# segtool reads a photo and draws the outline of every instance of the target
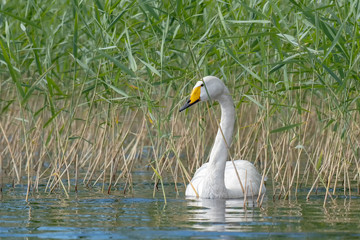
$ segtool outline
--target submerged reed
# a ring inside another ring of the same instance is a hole
[[[1,181],[28,184],[28,194],[41,184],[46,186],[46,191],[52,191],[58,187],[67,194],[71,190],[71,180],[75,179],[75,192],[79,181],[87,185],[102,183],[104,192],[119,188],[126,193],[132,186],[132,173],[135,168],[147,166],[154,172],[154,194],[167,181],[174,181],[178,192],[178,183],[186,184],[195,170],[205,161],[217,126],[213,119],[219,110],[215,107],[209,112],[205,106],[198,106],[186,114],[179,114],[178,110],[193,83],[205,75],[216,75],[225,81],[235,100],[238,115],[237,130],[232,149],[232,157],[247,159],[254,162],[266,177],[273,179],[274,198],[288,197],[297,193],[298,188],[307,186],[310,194],[321,188],[326,189],[325,199],[339,193],[339,188],[344,195],[359,194],[360,183],[359,148],[359,26],[360,6],[358,1],[252,1],[160,1],[62,1],[45,2],[23,1],[5,1],[0,8],[0,73],[1,77],[0,92],[0,165]]]

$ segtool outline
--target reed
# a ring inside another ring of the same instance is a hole
[[[319,188],[326,189],[325,199],[337,194],[359,194],[360,182],[359,149],[359,63],[360,55],[358,18],[360,10],[358,1],[230,1],[226,2],[206,1],[201,3],[190,1],[62,1],[7,1],[0,6],[0,74],[1,78],[0,91],[0,165],[1,181],[28,184],[28,195],[44,184],[49,192],[59,188],[67,194],[80,181],[88,186],[101,183],[104,192],[120,189],[125,193],[132,188],[132,173],[134,169],[146,166],[153,171],[154,195],[159,187],[165,199],[163,184],[167,181],[176,182],[176,191],[182,191],[181,184],[186,184],[194,171],[206,160],[216,128],[218,109],[214,106],[198,106],[183,114],[177,112],[195,82],[205,75],[216,75],[225,81],[235,100],[237,111],[237,129],[232,150],[233,157],[251,160],[260,168],[264,176],[273,179],[274,198],[289,197],[297,194],[298,189],[307,187],[309,196]]]

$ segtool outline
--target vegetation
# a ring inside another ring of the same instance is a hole
[[[237,130],[232,149],[232,157],[252,160],[273,185],[275,197],[287,197],[306,185],[310,195],[319,187],[326,189],[325,199],[334,195],[340,189],[344,195],[359,193],[360,178],[359,119],[360,102],[359,95],[359,24],[360,5],[358,1],[285,1],[281,0],[267,1],[131,1],[112,0],[104,1],[53,0],[49,1],[4,1],[0,8],[0,72],[1,76],[0,93],[0,160],[1,182],[28,183],[28,189],[38,189],[39,184],[46,184],[46,191],[51,191],[58,186],[66,193],[71,190],[71,179],[88,184],[102,183],[106,191],[119,187],[126,192],[132,185],[131,174],[135,168],[147,166],[154,171],[154,190],[169,181],[186,184],[194,171],[206,160],[217,125],[218,108],[204,105],[195,107],[183,114],[177,112],[196,81],[206,75],[216,75],[225,81],[235,100],[238,115]]]

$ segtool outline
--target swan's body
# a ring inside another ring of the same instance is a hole
[[[233,163],[228,161],[228,149],[231,144],[235,120],[235,110],[233,101],[229,91],[221,80],[212,76],[203,77],[203,81],[198,81],[193,89],[189,101],[179,110],[181,111],[200,101],[206,101],[211,99],[219,102],[222,111],[220,126],[217,133],[213,147],[211,151],[209,162],[202,165],[195,173],[193,178],[187,187],[185,195],[188,197],[213,198],[243,198],[245,191],[247,196],[252,196],[265,193],[266,190],[262,180],[262,176],[257,171],[253,164],[244,160],[237,160]],[[237,175],[233,165],[235,164],[238,174]],[[239,175],[241,181],[237,180]]]

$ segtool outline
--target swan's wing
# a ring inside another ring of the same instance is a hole
[[[201,191],[203,183],[203,179],[204,179],[207,173],[207,169],[208,163],[206,163],[201,166],[201,167],[197,169],[191,181],[192,182],[188,184],[186,190],[185,195],[189,197],[195,197],[197,196],[194,190],[194,187],[198,195],[200,191]]]
[[[234,162],[239,175],[240,179],[245,191],[246,191],[248,196],[258,195],[260,188],[262,176],[258,172],[254,165],[248,161],[244,160],[236,160]],[[240,184],[234,168],[234,164],[230,161],[226,162],[225,175],[225,185],[227,189],[230,198],[235,198],[244,197],[243,191]],[[265,193],[266,190],[264,184],[261,189],[261,193]]]

